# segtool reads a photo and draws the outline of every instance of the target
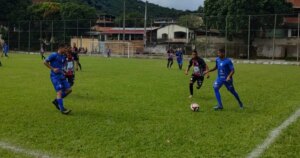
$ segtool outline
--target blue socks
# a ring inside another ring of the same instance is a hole
[[[238,94],[235,90],[236,89],[230,89],[229,91],[231,92],[239,103],[241,108],[242,106],[243,108],[243,103],[242,103]]]
[[[221,108],[223,108],[223,105],[221,99],[221,95],[219,91],[219,88],[214,88],[216,98],[218,102],[218,106]]]
[[[60,111],[64,111],[65,109],[63,103],[63,99],[57,99],[58,104],[60,109]]]

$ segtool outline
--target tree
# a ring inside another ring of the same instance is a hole
[[[291,13],[292,9],[292,5],[284,0],[230,0],[206,0],[204,4],[204,9],[205,17],[204,21],[208,28],[214,28],[219,30],[224,35],[227,30],[228,39],[231,40],[235,37],[243,37],[245,42],[248,42],[248,35],[249,15],[255,15],[278,14]],[[267,15],[269,16],[251,16],[251,20],[250,22],[251,26],[251,30],[250,35],[251,35],[250,42],[251,47],[254,40],[257,35],[256,30],[264,30],[273,28],[274,24],[274,16]],[[283,21],[283,17],[279,17],[281,18],[277,18],[277,25],[280,26]],[[255,55],[253,51],[251,51],[252,55]],[[226,25],[226,20],[227,22],[227,28]]]
[[[91,7],[87,5],[80,4],[68,2],[67,3],[63,3],[61,9],[61,13],[62,19],[92,19],[96,18],[96,9]]]
[[[34,5],[29,6],[27,10],[27,14],[30,16],[30,20],[60,20],[61,18],[61,5],[60,3],[52,2],[43,2],[45,3],[32,4]]]
[[[25,18],[26,14],[26,8],[31,4],[31,0],[0,0],[1,7],[0,12],[0,21],[9,21],[22,20],[22,18]]]
[[[183,15],[184,16],[180,16],[178,19],[178,23],[179,25],[187,27],[193,29],[197,29],[199,28],[203,25],[203,21],[202,17],[195,15]]]

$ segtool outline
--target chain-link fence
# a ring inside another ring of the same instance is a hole
[[[160,55],[165,54],[168,49],[174,49],[181,48],[185,54],[190,54],[192,50],[196,49],[204,57],[215,57],[218,49],[225,48],[227,57],[242,59],[275,59],[299,61],[299,44],[300,16],[296,14],[252,15],[202,16],[204,15],[191,14],[178,19],[164,18],[148,18],[145,27],[144,18],[135,18],[125,19],[125,26],[122,19],[101,17],[103,18],[83,20],[54,20],[32,21],[0,22],[1,35],[3,40],[9,44],[11,51],[39,52],[42,42],[46,43],[46,52],[55,51],[58,44],[62,42],[70,43],[76,43],[78,47],[85,51],[82,53],[93,53],[104,54],[109,49],[113,49],[112,53],[123,55],[134,54],[143,54]]]

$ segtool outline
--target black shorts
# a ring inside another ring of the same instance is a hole
[[[202,86],[204,80],[204,76],[200,76],[192,75],[191,78],[190,83],[193,84],[197,81],[198,86]]]

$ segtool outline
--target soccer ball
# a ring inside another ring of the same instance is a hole
[[[191,110],[195,112],[198,112],[200,108],[200,106],[196,103],[192,103],[191,106]]]

